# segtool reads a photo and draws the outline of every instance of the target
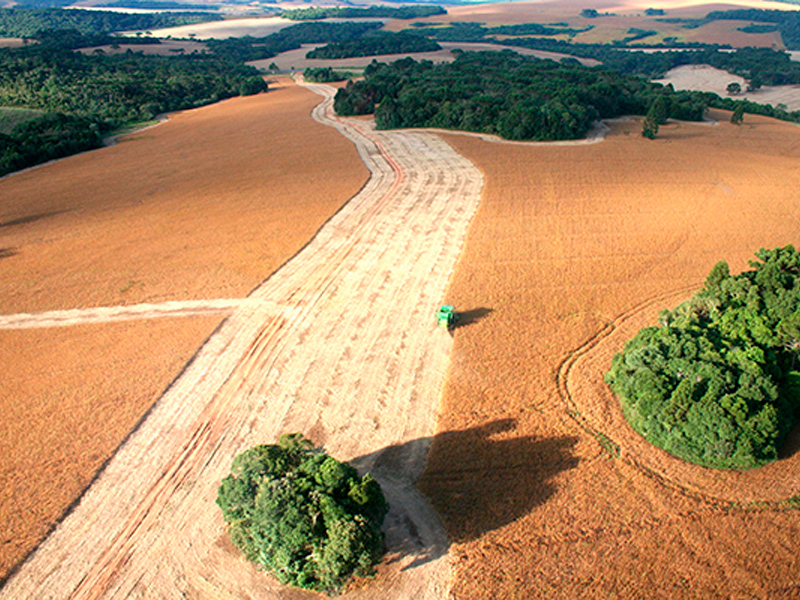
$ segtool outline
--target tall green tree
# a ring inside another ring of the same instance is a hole
[[[744,118],[745,106],[743,103],[739,103],[734,110],[731,117],[731,123],[738,125],[742,124]]]
[[[642,329],[612,361],[606,380],[619,398],[626,418],[634,429],[655,445],[685,460],[708,467],[741,469],[759,466],[776,459],[781,445],[800,418],[800,374],[796,371],[800,340],[800,255],[792,246],[758,251],[751,270],[733,276],[724,262],[718,263],[708,276],[704,289],[674,310],[661,313],[660,326]]]
[[[234,459],[230,475],[223,480],[219,488],[217,502],[229,527],[230,539],[252,561],[267,569],[282,583],[313,590],[335,592],[353,575],[369,575],[383,554],[383,536],[379,528],[389,509],[378,482],[368,474],[360,478],[354,468],[329,456],[300,434],[286,434],[274,445],[260,445],[243,452]]]

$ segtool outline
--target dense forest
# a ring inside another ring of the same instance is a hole
[[[752,270],[733,276],[724,262],[718,263],[712,270],[702,291],[674,310],[662,312],[659,326],[642,329],[614,359],[605,379],[620,399],[625,417],[634,429],[655,445],[685,460],[708,467],[727,468],[752,468],[776,459],[782,442],[800,418],[800,273],[800,254],[791,246],[756,252],[758,260],[750,263]]]
[[[157,114],[199,106],[234,96],[257,93],[266,89],[266,83],[256,69],[207,54],[165,57],[144,55],[130,52],[117,55],[86,55],[68,50],[73,45],[84,45],[96,36],[83,37],[75,31],[43,32],[39,43],[16,49],[0,49],[0,106],[36,109],[44,113],[41,117],[19,124],[3,138],[3,152],[0,158],[0,175],[51,159],[97,147],[103,136],[121,127],[154,118]]]
[[[0,9],[0,36],[13,37],[34,37],[42,30],[72,29],[84,34],[94,34],[124,31],[143,31],[216,20],[221,17],[203,13],[159,13],[135,14],[106,11],[90,11],[86,10],[49,8],[45,9]]]
[[[346,19],[355,18],[374,18],[407,19],[421,18],[443,14],[447,12],[443,7],[435,5],[418,4],[397,7],[385,6],[370,6],[365,8],[347,7],[315,7],[303,9],[284,10],[280,13],[281,17],[292,20],[314,20],[332,18]]]
[[[349,72],[336,71],[329,67],[314,68],[310,67],[304,70],[303,76],[306,81],[321,83],[344,81],[353,77],[353,74]]]
[[[401,32],[397,33],[378,31],[355,39],[329,44],[306,53],[308,59],[335,59],[366,56],[406,53],[428,52],[440,50],[441,46],[436,42],[421,36]]]
[[[100,147],[103,143],[100,126],[90,119],[54,113],[28,120],[16,126],[9,135],[0,133],[0,175],[54,159],[61,158],[80,152]]]
[[[368,474],[361,478],[352,466],[327,455],[322,449],[317,449],[300,434],[283,434],[276,445],[260,445],[245,451],[234,459],[230,474],[221,481],[217,498],[232,541],[248,559],[271,572],[282,583],[319,591],[337,592],[352,574],[370,575],[383,554],[383,535],[380,528],[388,509],[384,495],[377,481]]]
[[[417,62],[409,58],[388,65],[374,62],[366,68],[364,81],[351,82],[337,93],[334,106],[338,113],[344,115],[375,113],[377,127],[386,129],[400,127],[435,127],[488,133],[515,140],[558,140],[577,139],[585,136],[594,120],[632,114],[644,115],[657,95],[664,96],[668,116],[685,120],[700,120],[706,105],[688,93],[678,93],[636,77],[623,75],[609,70],[524,57],[510,51],[459,53],[455,61],[449,64],[434,64],[429,61]]]
[[[533,23],[488,27],[482,24],[474,22],[455,22],[446,26],[442,26],[435,24],[417,23],[413,24],[417,32],[438,41],[453,42],[470,42],[495,41],[494,36],[525,36],[536,35],[541,36],[572,35],[592,29],[591,25],[582,29],[570,28],[566,23],[545,25]]]
[[[247,36],[238,38],[216,39],[206,40],[206,44],[215,55],[236,62],[245,62],[273,57],[282,52],[299,48],[304,44],[327,44],[343,42],[360,37],[381,27],[381,22],[362,22],[337,23],[319,22],[300,23],[286,28],[268,36],[258,38]]]

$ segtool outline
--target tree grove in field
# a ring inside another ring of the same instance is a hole
[[[514,140],[559,140],[578,139],[585,136],[595,120],[631,114],[644,115],[658,96],[667,116],[700,121],[706,106],[687,95],[645,81],[638,77],[623,75],[599,67],[589,68],[573,62],[562,63],[525,57],[510,51],[497,52],[461,52],[450,64],[438,64],[406,58],[388,65],[374,62],[364,70],[365,80],[352,83],[337,92],[334,107],[341,116],[374,112],[378,129],[401,127],[432,127],[488,133]]]
[[[800,253],[788,246],[755,253],[759,260],[750,262],[753,269],[734,276],[730,275],[726,262],[718,263],[707,278],[705,288],[675,310],[662,312],[659,326],[642,329],[613,360],[605,379],[620,399],[625,417],[634,429],[655,445],[683,459],[707,467],[746,469],[759,466],[776,459],[780,445],[800,417],[800,366],[797,361],[800,350]]]
[[[331,457],[299,434],[282,435],[277,445],[260,445],[249,449],[234,459],[231,472],[219,486],[217,502],[229,527],[230,539],[251,560],[269,571],[282,583],[319,591],[338,591],[351,575],[369,575],[383,554],[383,536],[379,529],[389,509],[379,484],[368,474],[360,478],[354,468]]]

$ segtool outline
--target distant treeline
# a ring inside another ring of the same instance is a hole
[[[379,22],[346,22],[342,23],[308,22],[288,27],[268,36],[259,38],[247,36],[238,38],[216,39],[205,40],[206,45],[217,55],[236,62],[245,62],[273,57],[280,53],[299,48],[304,44],[326,44],[343,42],[360,37],[366,33],[378,29],[383,25]]]
[[[353,74],[349,72],[336,71],[329,67],[316,68],[310,67],[304,70],[303,76],[306,81],[321,83],[344,81],[353,77]]]
[[[308,52],[305,56],[310,59],[335,59],[366,56],[407,53],[428,52],[440,50],[441,46],[436,42],[421,36],[402,32],[397,33],[381,31],[367,34],[361,37],[327,45]]]
[[[688,93],[677,93],[639,78],[604,69],[535,59],[507,51],[503,52],[461,52],[451,64],[434,64],[429,61],[417,62],[409,58],[388,65],[374,62],[365,69],[363,81],[351,82],[337,93],[334,106],[338,114],[349,115],[375,112],[377,127],[384,129],[403,127],[433,127],[489,133],[513,140],[565,140],[583,138],[595,120],[623,115],[644,115],[658,94],[665,96],[668,116],[685,120],[701,120],[706,107],[702,101]]]
[[[117,55],[85,55],[45,42],[16,49],[0,49],[0,106],[29,108],[44,111],[44,116],[18,125],[7,138],[3,138],[4,148],[0,174],[65,155],[97,146],[102,135],[127,125],[152,119],[160,113],[196,107],[234,96],[253,94],[267,89],[266,83],[255,68],[207,54],[164,57],[129,52]],[[79,34],[72,32],[67,37],[71,45]],[[65,37],[61,31],[55,38]]]
[[[498,44],[515,46],[561,53],[578,57],[597,59],[606,67],[625,74],[634,74],[653,79],[662,77],[670,70],[679,66],[694,64],[707,64],[755,81],[756,85],[782,85],[800,83],[800,63],[793,61],[787,53],[766,48],[747,47],[732,51],[725,51],[719,47],[710,47],[677,51],[651,52],[624,50],[607,45],[591,44],[575,44],[558,40],[527,38],[502,40]]]
[[[195,12],[202,7],[203,11],[219,10],[220,6],[202,3],[201,5],[185,2],[166,0],[116,0],[112,2],[103,2],[104,6],[113,7],[158,10],[179,10]]]
[[[318,7],[303,9],[286,10],[281,12],[280,16],[287,19],[300,21],[307,20],[315,20],[331,18],[377,18],[406,19],[423,18],[448,13],[442,6],[420,4],[414,5],[397,7],[383,6],[372,6],[365,8],[343,7],[332,7],[328,8]]]
[[[781,35],[787,49],[794,50],[800,49],[800,11],[787,10],[741,9],[731,10],[710,12],[704,19],[680,20],[673,19],[669,21],[683,23],[686,28],[695,28],[716,20],[726,20],[749,21],[756,23],[773,23]]]
[[[571,36],[592,29],[592,25],[581,29],[570,28],[566,23],[560,24],[544,25],[533,23],[487,27],[479,23],[471,22],[454,22],[446,26],[422,23],[414,25],[419,33],[438,41],[453,42],[470,42],[495,41],[492,36],[526,36],[535,35],[544,36],[567,35]]]
[[[204,13],[158,13],[134,14],[109,11],[92,11],[88,10],[48,8],[42,9],[0,9],[0,36],[15,37],[34,37],[41,30],[72,29],[84,34],[110,33],[120,31],[144,31],[217,20],[221,17]]]

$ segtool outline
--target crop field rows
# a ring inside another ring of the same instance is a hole
[[[208,597],[221,593],[270,597],[269,581],[241,577],[242,559],[225,544],[221,515],[214,503],[216,488],[235,454],[251,444],[273,439],[285,431],[302,431],[334,453],[375,474],[386,487],[390,504],[389,550],[396,555],[383,582],[395,593],[429,598],[444,595],[449,579],[446,538],[411,484],[424,467],[451,339],[444,330],[436,330],[432,310],[441,299],[483,184],[479,172],[435,135],[418,133],[376,133],[365,122],[336,123],[353,140],[373,174],[366,187],[320,230],[312,242],[247,299],[214,335],[111,462],[72,513],[2,590],[5,598],[57,589],[75,597],[146,593],[168,598],[192,592]],[[323,119],[331,98],[314,114]]]
[[[511,145],[461,135],[444,137],[485,172],[486,189],[447,297],[450,304],[482,307],[482,318],[456,334],[437,433],[421,485],[441,514],[451,538],[455,597],[641,597],[687,598],[728,596],[793,597],[797,594],[799,512],[794,508],[800,489],[798,439],[790,439],[780,461],[752,472],[724,472],[688,465],[647,444],[626,426],[618,402],[602,380],[613,356],[639,328],[655,323],[660,308],[672,308],[697,290],[716,261],[728,260],[735,273],[745,268],[755,249],[797,243],[798,130],[794,126],[750,116],[742,127],[729,124],[729,112],[711,112],[718,125],[676,123],[665,126],[655,142],[642,138],[638,120],[613,123],[603,143],[566,147]]]
[[[173,115],[165,123],[121,139],[115,146],[65,159],[0,180],[0,234],[3,248],[0,301],[6,327],[33,327],[0,330],[0,362],[6,376],[0,390],[0,482],[5,492],[0,500],[0,528],[5,532],[0,549],[0,579],[39,543],[91,481],[93,477],[225,317],[256,286],[306,244],[318,228],[365,183],[368,172],[352,144],[332,128],[317,123],[309,116],[319,97],[299,87],[273,81],[270,93]],[[336,172],[337,178],[322,177],[319,172]]]

